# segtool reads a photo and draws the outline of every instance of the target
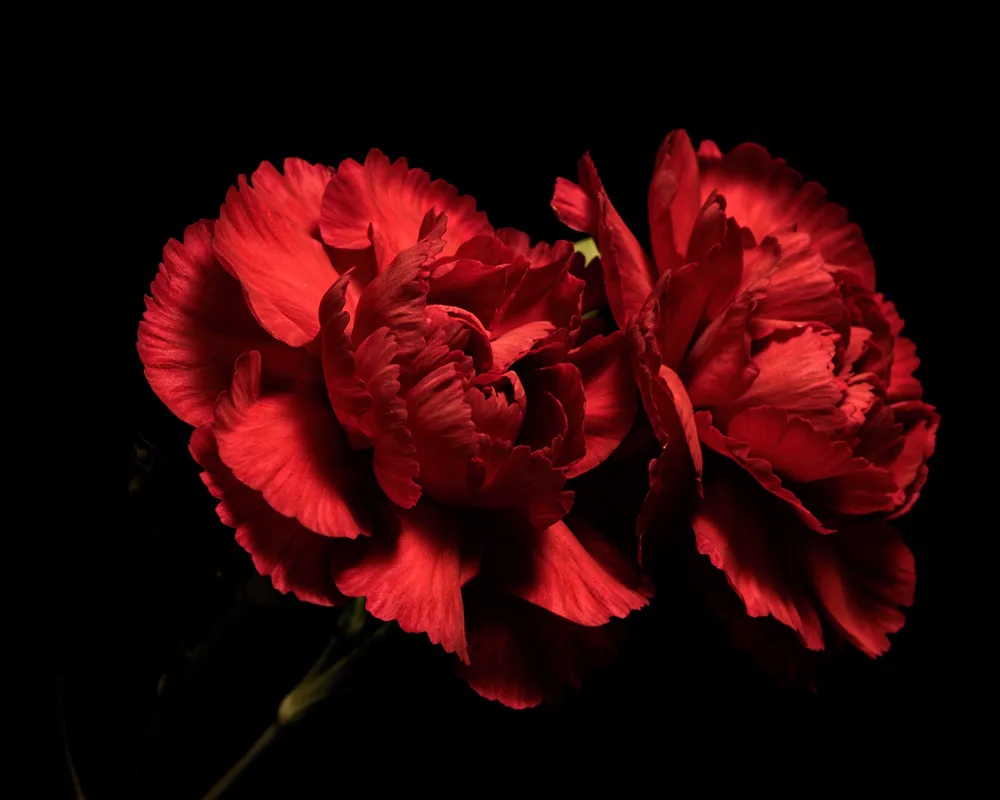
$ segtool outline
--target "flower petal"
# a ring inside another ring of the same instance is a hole
[[[843,529],[834,537],[810,537],[807,562],[816,594],[831,622],[844,636],[869,656],[876,657],[886,652],[890,646],[887,635],[901,629],[906,619],[898,607],[910,607],[914,596],[916,577],[914,559],[898,533],[885,523],[870,522]]]
[[[203,221],[186,228],[182,243],[172,240],[165,246],[159,272],[152,284],[143,319],[139,326],[137,348],[151,388],[175,415],[192,425],[201,425],[213,420],[216,398],[229,387],[236,358],[247,350],[256,349],[265,354],[268,372],[264,379],[278,385],[283,378],[321,380],[315,360],[303,350],[294,349],[274,340],[256,321],[245,303],[240,285],[218,262],[212,250],[212,222]]]
[[[749,444],[725,435],[714,426],[711,413],[706,411],[695,412],[695,417],[701,441],[709,448],[731,459],[752,475],[763,488],[789,505],[800,519],[810,528],[818,533],[830,533],[833,531],[823,525],[796,494],[784,486],[780,478],[776,475],[770,462],[751,453]]]
[[[508,331],[539,320],[547,320],[556,328],[569,328],[579,324],[580,308],[585,283],[569,273],[575,253],[571,242],[559,241],[538,261],[531,264],[515,287],[512,296],[489,327],[493,336],[500,336]]]
[[[556,469],[545,456],[524,445],[514,446],[504,440],[491,440],[487,435],[477,435],[478,453],[470,471],[470,482],[473,489],[472,504],[478,507],[494,509],[516,509],[537,528],[544,529],[563,518],[572,505],[573,493],[562,491],[566,480],[564,471]]]
[[[320,306],[322,363],[329,399],[339,422],[347,434],[352,447],[359,449],[370,446],[372,433],[364,417],[371,407],[372,399],[363,379],[357,375],[355,355],[352,349],[351,339],[346,330],[350,321],[350,315],[344,310],[350,274],[340,276],[325,294]]]
[[[497,236],[482,235],[471,239],[460,246],[454,256],[438,259],[431,278],[428,302],[436,304],[461,307],[470,311],[489,329],[495,317],[501,313],[512,299],[531,263],[528,257],[518,254]]]
[[[614,573],[627,574],[627,561],[595,532],[588,530],[587,538],[594,543],[597,555],[592,554],[563,521],[543,530],[531,531],[529,535],[512,535],[497,542],[496,552],[491,554],[502,587],[508,592],[580,625],[597,626],[605,624],[615,617],[624,618],[632,611],[644,607],[652,593],[651,587],[634,567],[627,583],[623,583]],[[601,558],[612,559],[610,567],[605,567]]]
[[[251,177],[251,182],[261,197],[271,208],[318,240],[321,203],[326,186],[333,174],[333,170],[320,164],[314,165],[298,158],[287,158],[283,163],[283,175],[269,162],[264,161]]]
[[[905,401],[919,400],[922,395],[922,387],[919,380],[914,377],[914,373],[921,363],[916,354],[916,346],[913,341],[905,337],[900,336],[895,339],[892,364],[887,389],[887,398],[890,403]]]
[[[760,368],[751,357],[751,338],[748,323],[756,304],[756,294],[746,293],[738,298],[723,316],[718,318],[716,324],[709,326],[695,344],[681,368],[692,404],[697,407],[712,407],[729,404],[752,388],[759,375]]]
[[[833,277],[825,267],[821,258],[815,251],[807,250],[780,259],[760,277],[766,277],[766,283],[760,292],[756,309],[751,322],[751,333],[755,339],[762,338],[775,331],[795,327],[804,327],[807,323],[824,324],[832,329],[836,327],[845,315],[844,303]]]
[[[787,479],[799,483],[806,483],[852,472],[869,463],[863,459],[855,459],[851,449],[845,442],[834,440],[828,433],[817,430],[804,419],[790,416],[785,409],[772,406],[760,406],[748,409],[738,414],[730,421],[727,433],[728,437],[747,444],[751,455],[767,460],[777,472]]]
[[[892,404],[893,419],[904,426],[901,435],[902,445],[896,455],[876,462],[889,470],[903,494],[902,506],[892,514],[893,519],[908,512],[916,501],[927,478],[927,461],[935,452],[937,431],[940,423],[940,416],[934,407],[920,401],[909,401]]]
[[[472,418],[472,410],[465,398],[467,387],[462,375],[453,363],[446,363],[434,369],[408,390],[405,397],[408,415],[408,425],[411,430],[420,468],[420,479],[425,492],[441,502],[456,503],[466,498],[468,493],[467,475],[470,462],[475,452],[476,433]]]
[[[826,191],[816,183],[802,184],[802,176],[787,166],[784,160],[772,158],[765,149],[755,144],[741,144],[722,157],[717,148],[699,149],[699,155],[702,199],[715,190],[726,197],[730,214],[743,226],[750,228],[758,241],[778,230],[795,229],[809,235],[812,247],[820,253],[824,261],[853,271],[869,290],[874,288],[874,265],[859,228],[848,222],[846,210],[826,201]]]
[[[255,567],[260,574],[269,576],[275,588],[282,593],[292,593],[302,601],[326,606],[342,604],[346,599],[337,589],[330,575],[331,559],[334,555],[333,540],[313,533],[295,520],[281,515],[269,506],[261,494],[239,482],[219,458],[216,440],[211,425],[205,425],[192,432],[190,450],[196,462],[205,470],[201,476],[211,494],[220,501],[216,511],[223,523],[236,529],[236,541],[251,555]]]
[[[324,242],[334,248],[367,248],[369,225],[376,231],[375,248],[379,271],[384,270],[400,252],[418,242],[422,220],[431,208],[448,215],[447,243],[444,255],[452,255],[462,243],[480,234],[492,234],[492,229],[484,213],[477,210],[474,198],[459,195],[456,189],[442,180],[432,180],[424,170],[409,168],[405,157],[392,162],[377,149],[372,149],[362,165],[351,159],[342,162],[327,186],[322,203],[320,227]]]
[[[302,346],[312,341],[320,331],[319,307],[324,294],[338,276],[320,242],[310,236],[308,231],[273,209],[262,194],[248,184],[241,175],[238,189],[230,188],[215,228],[214,242],[216,254],[241,282],[249,305],[259,322],[276,338],[292,346]]]
[[[594,193],[575,183],[557,176],[551,207],[561,222],[574,230],[596,236],[598,221],[599,209]],[[586,181],[581,174],[581,184]]]
[[[442,332],[444,341],[451,351],[460,351],[469,355],[473,360],[476,371],[480,373],[487,372],[493,367],[493,352],[489,336],[478,317],[466,309],[450,306],[433,304],[427,306],[427,313],[432,325]]]
[[[700,450],[694,425],[691,419],[693,412],[689,396],[682,380],[674,371],[662,363],[656,339],[655,295],[651,295],[643,311],[629,326],[626,332],[633,372],[649,419],[658,440],[665,446],[670,439],[671,433],[682,432],[689,442],[692,458],[698,463],[700,472]]]
[[[614,318],[620,328],[624,329],[630,319],[637,315],[656,282],[656,271],[634,236],[620,217],[608,198],[589,154],[585,154],[579,163],[579,177],[582,190],[588,195],[596,210],[596,229],[585,230],[596,238],[602,261],[607,295]],[[558,216],[570,210],[569,206],[556,204],[554,197],[554,206]],[[568,217],[573,227],[584,220],[572,217],[572,211]],[[562,186],[565,191],[568,182],[557,183],[557,194]],[[573,190],[574,197],[580,195]]]
[[[798,550],[793,538],[806,535],[807,531],[788,531],[780,524],[772,524],[763,516],[758,505],[729,480],[706,481],[704,502],[691,520],[699,552],[709,557],[713,565],[724,572],[730,584],[743,601],[750,617],[772,616],[797,632],[803,645],[812,650],[823,650],[823,634],[818,615],[809,598],[791,555]]]
[[[511,365],[523,357],[555,331],[555,326],[547,320],[540,320],[525,324],[507,331],[491,341],[494,361],[494,370],[499,372],[507,370]]]
[[[582,378],[585,401],[583,424],[586,447],[585,455],[567,470],[567,477],[572,478],[587,472],[601,463],[617,448],[631,428],[638,409],[638,398],[631,372],[623,332],[617,331],[610,335],[596,337],[568,354],[568,360],[578,368]]]
[[[472,410],[472,417],[477,433],[489,436],[490,438],[512,442],[517,439],[525,414],[527,402],[525,390],[516,372],[510,371],[499,377],[492,384],[470,388],[466,394],[466,398]]]
[[[469,665],[460,665],[458,673],[482,696],[516,709],[535,707],[546,701],[557,701],[563,698],[568,687],[576,689],[614,659],[618,649],[613,625],[594,627],[581,626],[513,596],[476,588],[472,584],[466,591],[467,625],[469,644]]]
[[[580,370],[571,363],[561,363],[529,371],[524,374],[524,384],[527,395],[527,414],[524,427],[528,428],[533,412],[532,406],[534,393],[541,392],[549,393],[558,403],[564,413],[565,427],[565,435],[558,453],[553,456],[553,464],[557,467],[563,467],[576,462],[586,454],[586,439],[584,425],[586,401],[582,376]]]
[[[399,357],[405,364],[408,358],[425,347],[428,328],[426,301],[430,271],[429,261],[442,249],[443,241],[427,239],[400,252],[393,262],[366,287],[357,304],[352,339],[356,347],[378,328],[387,327],[394,336],[399,349]]]
[[[295,518],[307,528],[325,536],[354,538],[369,531],[366,489],[350,459],[350,451],[331,410],[308,395],[281,393],[262,396],[260,389],[261,355],[254,350],[238,358],[231,388],[220,396],[216,406],[214,428],[221,459],[239,481],[260,492],[271,507],[283,515]]]
[[[359,346],[356,354],[357,374],[364,382],[372,401],[371,408],[364,421],[374,443],[373,469],[375,477],[386,496],[399,507],[409,508],[416,504],[421,494],[420,485],[416,482],[420,472],[415,444],[408,426],[406,403],[400,395],[399,373],[401,368],[396,361],[398,347],[388,328],[384,327],[372,332]]]
[[[702,201],[699,195],[699,177],[697,159],[690,139],[684,130],[676,130],[669,133],[658,150],[648,197],[648,211],[653,253],[660,274],[679,266],[679,254],[685,253]]]
[[[846,422],[846,416],[838,407],[846,392],[846,383],[834,374],[835,339],[833,333],[808,327],[800,331],[788,331],[774,335],[752,359],[760,373],[749,388],[733,402],[725,404],[731,412],[755,405],[773,405],[807,418],[817,427],[832,429]]]
[[[384,530],[365,543],[364,553],[352,565],[334,569],[334,579],[341,592],[352,597],[365,596],[367,610],[378,619],[397,621],[402,629],[410,633],[426,632],[431,642],[438,644],[467,663],[469,659],[467,648],[461,585],[461,540],[457,518],[448,510],[424,500],[413,509],[393,509],[397,524],[392,531]]]

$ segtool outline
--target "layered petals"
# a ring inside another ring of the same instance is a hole
[[[631,611],[645,606],[653,591],[647,580],[598,534],[584,527],[585,539],[592,543],[593,553],[564,522],[560,521],[541,531],[532,531],[527,536],[512,536],[502,543],[506,552],[493,558],[503,558],[502,583],[504,590],[560,616],[582,625],[597,626],[605,624],[615,617],[624,618]]]
[[[205,425],[192,432],[189,452],[204,471],[201,477],[209,491],[219,502],[217,513],[223,524],[236,529],[236,540],[251,556],[258,572],[269,577],[277,590],[283,593],[292,593],[302,601],[323,605],[339,605],[345,600],[331,578],[331,565],[336,556],[331,540],[307,529],[294,519],[282,515],[269,506],[261,494],[238,481],[219,458],[216,440],[211,425]]]
[[[563,180],[557,184],[553,205],[558,216],[576,229],[585,230],[596,239],[601,256],[607,295],[614,318],[619,327],[624,329],[630,320],[638,314],[656,281],[656,270],[632,233],[621,218],[608,198],[592,160],[588,153],[580,160],[579,173],[580,187]],[[588,225],[593,221],[593,228],[575,227],[586,221]],[[589,197],[586,203],[581,202],[581,193]],[[596,209],[591,216],[591,208]]]
[[[293,517],[308,529],[324,536],[352,538],[371,532],[366,494],[367,488],[350,461],[350,451],[331,411],[308,395],[289,393],[262,394],[260,385],[261,355],[253,351],[238,358],[231,388],[221,395],[216,406],[214,429],[221,460],[241,483],[260,492],[272,509],[288,517]]]
[[[631,429],[638,407],[638,397],[629,366],[629,358],[623,332],[616,332],[610,335],[595,337],[568,354],[569,362],[577,367],[582,379],[585,402],[583,424],[585,439],[585,454],[568,468],[567,476],[571,478],[582,474],[601,464],[619,445]]]
[[[700,184],[696,154],[690,139],[685,131],[677,130],[668,134],[658,151],[648,197],[648,211],[653,255],[661,274],[680,266],[679,258],[687,249],[693,227],[702,203],[699,193]]]
[[[564,699],[567,689],[576,689],[613,659],[619,649],[613,625],[594,627],[581,626],[516,597],[471,587],[466,593],[469,664],[460,666],[460,674],[479,695],[516,709],[535,707],[546,701],[552,702]]]
[[[841,634],[870,657],[877,657],[889,649],[888,635],[901,629],[906,620],[900,608],[912,605],[915,590],[916,576],[913,556],[897,532],[884,523],[868,522],[842,530],[837,537],[813,537],[808,540],[808,570],[818,598],[822,605],[826,616]]]
[[[212,249],[213,223],[203,221],[186,228],[182,243],[172,239],[164,248],[162,264],[146,300],[146,310],[138,330],[138,351],[151,387],[173,413],[189,424],[197,426],[212,421],[216,399],[230,384],[235,361],[244,351],[257,350],[267,358],[266,382],[322,379],[311,358],[303,351],[274,340],[254,318],[244,302],[241,286],[218,262]]]
[[[525,445],[514,446],[504,440],[491,440],[487,435],[477,434],[478,453],[470,469],[469,483],[472,489],[472,504],[478,507],[493,509],[512,509],[521,513],[531,524],[540,529],[547,528],[562,519],[572,506],[573,492],[562,491],[566,480],[565,472],[554,467],[549,459]]]
[[[468,663],[468,655],[461,585],[461,548],[460,533],[456,518],[447,510],[425,501],[410,510],[394,509],[395,531],[380,531],[380,535],[365,543],[363,553],[349,566],[334,569],[334,578],[338,587],[346,596],[365,596],[367,610],[381,620],[396,620],[404,631],[427,634],[430,640]]]
[[[468,486],[466,469],[476,451],[476,432],[472,417],[472,410],[466,399],[467,386],[455,363],[446,363],[428,373],[406,393],[408,421],[420,468],[420,478],[424,491],[440,502],[462,502],[468,495]]]
[[[782,526],[769,523],[749,494],[735,481],[723,479],[705,484],[705,501],[691,520],[699,552],[709,557],[713,565],[724,572],[729,583],[745,604],[748,615],[752,617],[772,616],[795,631],[804,646],[812,650],[822,650],[824,642],[819,616],[809,596],[800,567],[793,559],[798,548],[792,537],[808,535],[808,531],[788,531]]]
[[[312,237],[308,231],[270,206],[263,193],[252,187],[242,176],[237,187],[230,190],[215,227],[214,244],[216,254],[242,285],[247,302],[257,319],[271,335],[291,346],[302,346],[312,341],[320,331],[319,307],[324,294],[338,277],[321,243]]]
[[[703,142],[698,153],[701,179],[700,188],[703,198],[715,191],[725,196],[729,205],[729,213],[743,226],[750,228],[758,241],[775,232],[794,229],[809,235],[812,247],[829,263],[839,265],[853,272],[868,289],[874,289],[874,265],[859,228],[848,221],[846,210],[826,201],[826,191],[816,183],[802,183],[802,175],[787,166],[783,159],[772,158],[764,148],[754,144],[741,144],[724,156],[712,142]]]
[[[362,165],[351,159],[342,162],[327,185],[322,202],[320,225],[323,241],[332,247],[355,249],[366,248],[369,244],[369,227],[374,230],[374,243],[379,271],[384,270],[400,252],[416,243],[420,237],[421,225],[428,211],[433,209],[448,216],[448,240],[443,253],[451,256],[461,244],[476,236],[493,232],[484,212],[477,211],[474,198],[459,195],[455,188],[442,180],[432,180],[424,170],[409,168],[405,157],[392,162],[378,150],[372,149]]]
[[[430,262],[444,245],[440,239],[426,239],[400,252],[390,265],[365,288],[357,304],[352,335],[353,342],[357,346],[375,330],[386,326],[395,338],[401,358],[411,357],[425,347],[428,330],[427,307],[428,279],[431,271]]]

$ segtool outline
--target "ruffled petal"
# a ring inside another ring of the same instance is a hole
[[[437,328],[450,351],[462,351],[471,357],[477,372],[484,373],[492,369],[494,357],[489,335],[482,323],[473,313],[462,308],[442,305],[427,305],[427,314],[433,327]]]
[[[753,476],[760,485],[776,497],[787,503],[803,523],[818,533],[832,533],[831,529],[824,526],[822,522],[810,511],[796,494],[783,485],[782,480],[776,475],[770,461],[751,454],[749,444],[725,435],[714,426],[711,413],[706,411],[700,411],[695,414],[700,439],[706,446],[737,463]]]
[[[567,477],[572,478],[587,472],[601,463],[617,448],[631,428],[638,410],[638,397],[630,368],[624,333],[618,330],[613,334],[593,338],[584,345],[568,353],[568,361],[579,369],[582,378],[585,401],[583,425],[586,447],[585,455],[567,469]]]
[[[645,300],[652,290],[656,280],[656,270],[634,236],[620,217],[608,198],[589,153],[579,161],[579,176],[582,189],[590,198],[596,210],[595,229],[585,231],[595,236],[602,261],[607,295],[614,318],[620,328],[625,329],[629,320],[638,314]],[[559,207],[554,203],[557,215],[567,210],[566,205]],[[569,182],[563,182],[556,187],[566,187]]]
[[[735,416],[730,422],[727,435],[731,448],[733,442],[740,442],[748,447],[743,458],[747,461],[758,459],[768,463],[783,479],[797,484],[796,495],[810,508],[823,508],[847,514],[861,514],[890,510],[900,501],[897,488],[891,473],[874,465],[863,458],[857,458],[845,442],[833,439],[828,432],[816,429],[802,418],[790,416],[784,409],[768,406],[748,409]],[[750,471],[756,475],[766,475],[761,464]],[[742,444],[735,450],[743,454]]]
[[[566,478],[563,470],[556,469],[545,456],[524,445],[514,446],[503,440],[491,440],[487,435],[477,435],[478,453],[471,467],[470,482],[473,488],[472,505],[484,508],[517,510],[537,528],[544,529],[563,518],[572,506],[573,492],[562,491]]]
[[[690,139],[684,130],[675,130],[668,134],[658,151],[648,197],[648,207],[650,230],[654,258],[661,274],[668,270],[681,266],[679,254],[683,254],[686,250],[702,201],[699,195],[699,176],[696,155]]]
[[[563,444],[568,434],[568,420],[566,412],[558,399],[549,391],[536,389],[530,395],[526,413],[521,429],[518,444],[525,446],[542,455],[555,466],[563,448]]]
[[[305,351],[291,348],[273,339],[256,321],[244,301],[241,286],[218,262],[212,250],[212,222],[203,221],[186,228],[182,243],[172,240],[165,246],[159,272],[152,284],[143,319],[139,326],[137,348],[151,388],[175,415],[191,425],[202,425],[212,420],[216,398],[229,387],[236,357],[255,348],[265,355],[268,373],[264,382],[279,384],[281,379],[300,380],[321,380],[317,364]]]
[[[460,666],[459,673],[478,694],[516,709],[535,707],[545,701],[554,702],[563,698],[567,689],[576,689],[614,659],[618,649],[613,625],[594,627],[581,626],[513,596],[487,590],[476,590],[473,583],[466,592],[467,622],[470,664]]]
[[[465,397],[468,388],[462,375],[453,363],[446,363],[434,369],[414,385],[405,395],[408,420],[420,467],[420,480],[425,492],[441,502],[455,503],[462,502],[468,495],[467,469],[475,452],[476,435],[471,408]]]
[[[261,355],[254,350],[238,358],[231,388],[220,396],[215,411],[215,434],[221,459],[240,482],[258,491],[275,511],[296,519],[308,529],[325,536],[353,538],[370,532],[367,489],[352,462],[345,438],[329,408],[307,395],[286,393],[262,395],[260,389]]]
[[[532,406],[534,393],[550,393],[564,413],[565,433],[558,453],[553,455],[553,464],[557,467],[564,467],[579,461],[586,454],[585,417],[585,409],[586,401],[583,380],[580,370],[571,363],[560,363],[550,366],[528,371],[524,376],[524,384],[527,395],[527,415],[524,426],[528,427],[533,411]]]
[[[295,520],[281,515],[269,506],[260,493],[239,482],[219,458],[216,440],[211,425],[205,425],[192,432],[190,450],[196,462],[205,470],[200,476],[212,495],[220,501],[216,511],[225,525],[236,529],[236,541],[251,555],[255,567],[260,574],[270,577],[275,588],[282,593],[292,593],[302,601],[328,606],[341,604],[346,599],[337,589],[330,575],[331,559],[335,557],[333,540],[313,533]]]
[[[422,491],[417,481],[420,472],[416,448],[409,428],[406,403],[400,395],[399,366],[396,362],[398,347],[388,328],[376,329],[363,341],[356,352],[357,374],[363,381],[372,400],[371,407],[364,421],[374,445],[373,469],[375,477],[386,496],[399,507],[409,508],[416,504]]]
[[[751,356],[751,338],[748,323],[756,304],[756,296],[750,292],[741,296],[717,322],[708,328],[695,344],[681,368],[692,404],[697,407],[714,407],[730,404],[754,385],[760,373],[760,367]]]
[[[890,646],[887,634],[894,633],[902,628],[905,618],[899,607],[909,607],[913,601],[916,579],[914,559],[898,533],[884,523],[868,522],[861,525],[843,529],[834,537],[810,537],[807,562],[815,592],[827,617],[840,633],[869,656],[876,657],[886,652]]]
[[[302,346],[312,341],[320,331],[319,306],[325,293],[338,276],[320,242],[310,236],[308,231],[272,208],[258,190],[251,187],[241,175],[238,188],[230,189],[215,227],[214,244],[216,254],[241,282],[249,305],[258,321],[276,338],[292,346]]]
[[[459,195],[456,189],[441,179],[432,181],[426,171],[409,168],[405,157],[392,162],[377,149],[372,149],[362,165],[351,159],[342,162],[327,187],[323,198],[320,225],[323,241],[336,248],[367,248],[369,225],[376,231],[375,248],[379,270],[383,270],[404,250],[418,241],[424,216],[433,208],[448,215],[448,232],[444,255],[452,255],[461,244],[478,235],[493,233],[485,213],[476,210],[474,198]]]
[[[378,536],[364,543],[365,549],[352,565],[334,569],[334,579],[338,588],[346,595],[353,597],[365,596],[367,610],[378,619],[397,621],[402,629],[410,633],[426,632],[429,639],[468,663],[468,655],[461,585],[461,539],[457,518],[448,510],[425,501],[410,510],[393,509],[398,524],[393,531],[380,531]]]
[[[509,301],[488,327],[494,336],[500,336],[509,331],[527,324],[541,320],[551,322],[554,328],[569,328],[579,324],[580,311],[584,282],[569,274],[574,254],[573,244],[560,240],[549,250],[543,249],[536,253],[537,261],[532,262],[517,284]]]
[[[564,522],[560,521],[546,529],[525,535],[514,534],[498,542],[492,565],[499,577],[499,585],[508,592],[580,625],[597,626],[605,624],[615,617],[623,618],[633,611],[645,606],[653,589],[634,567],[629,574],[627,561],[595,532],[588,529],[585,538],[593,543],[597,552],[593,555]],[[627,582],[620,581],[616,574],[628,575]],[[606,568],[601,559],[611,559],[610,566]]]
[[[799,331],[788,331],[770,338],[761,350],[754,355],[753,360],[759,372],[749,389],[727,407],[731,412],[754,405],[775,405],[809,419],[815,427],[835,429],[846,421],[846,416],[838,407],[844,396],[847,384],[834,374],[835,337],[831,332],[815,330],[809,327]]]
[[[333,170],[320,164],[314,165],[298,158],[287,158],[283,163],[283,172],[279,172],[273,165],[264,161],[251,177],[251,182],[263,200],[274,210],[314,238],[319,239],[320,209],[325,188],[333,174]]]
[[[916,345],[912,340],[900,336],[895,339],[893,350],[893,357],[887,389],[887,398],[890,403],[918,400],[922,397],[922,387],[920,381],[914,377],[914,373],[921,363],[916,354]]]
[[[516,252],[497,236],[476,236],[461,245],[453,256],[440,259],[436,262],[430,284],[428,303],[460,307],[473,313],[486,328],[490,328],[496,315],[501,314],[513,297],[530,265],[529,258]]]
[[[766,284],[759,293],[759,299],[751,323],[751,333],[756,340],[778,330],[823,324],[832,329],[838,326],[846,314],[843,300],[833,277],[825,267],[821,257],[814,251],[808,250],[779,260],[764,273]]]
[[[363,379],[357,375],[355,358],[350,337],[347,330],[350,320],[349,314],[344,310],[346,293],[350,276],[342,275],[326,292],[320,306],[322,363],[329,399],[339,422],[347,434],[352,447],[359,449],[371,445],[372,430],[364,418],[371,407],[372,398]]]
[[[807,483],[855,471],[869,463],[863,459],[855,459],[851,448],[843,441],[834,440],[829,433],[817,430],[804,419],[792,416],[784,409],[772,406],[759,406],[742,411],[730,421],[727,434],[730,438],[747,444],[751,455],[767,460],[782,477],[797,483]]]
[[[557,217],[561,222],[574,230],[596,236],[598,224],[598,206],[595,196],[576,183],[563,178],[557,177],[551,206]]]
[[[679,375],[660,361],[651,323],[653,316],[645,312],[628,328],[627,334],[633,371],[648,418],[661,445],[685,440],[696,473],[700,478],[702,467],[702,457],[692,403],[684,384]],[[678,452],[675,457],[683,458],[682,453]]]
[[[847,220],[847,213],[842,207],[826,202],[826,191],[816,183],[802,184],[802,176],[787,166],[785,160],[772,158],[765,149],[755,144],[741,144],[724,156],[710,143],[704,143],[699,150],[700,174],[700,188],[703,200],[714,190],[726,197],[730,214],[743,226],[750,228],[758,241],[775,232],[792,229],[808,234],[813,248],[819,252],[825,262],[849,268],[870,291],[874,288],[874,265],[859,228]]]
[[[538,320],[514,328],[495,338],[491,342],[494,361],[494,369],[499,372],[505,371],[514,363],[532,351],[538,344],[544,342],[555,330],[555,326],[548,320]]]
[[[395,338],[401,360],[406,363],[410,357],[425,348],[428,329],[426,302],[429,287],[428,280],[431,269],[429,263],[441,250],[443,243],[440,239],[426,239],[400,252],[393,262],[366,287],[359,300],[355,314],[352,339],[356,346],[378,328],[387,327]]]
[[[477,433],[485,435],[492,439],[513,442],[517,439],[525,415],[527,402],[525,390],[516,372],[511,371],[506,373],[489,385],[470,388],[465,396],[472,410],[472,417]]]
[[[824,644],[821,623],[798,572],[799,566],[792,558],[798,547],[793,538],[807,535],[807,531],[788,531],[780,524],[771,524],[754,501],[730,481],[724,479],[705,482],[705,500],[691,520],[699,552],[709,557],[715,567],[723,571],[732,587],[744,602],[748,615],[755,617],[771,616],[796,631],[803,645],[812,650],[822,650]]]
[[[901,506],[890,516],[894,518],[909,512],[919,496],[928,474],[927,460],[934,454],[940,417],[934,407],[920,401],[909,401],[893,404],[891,408],[895,422],[902,425],[901,446],[876,463],[889,470],[901,491]]]

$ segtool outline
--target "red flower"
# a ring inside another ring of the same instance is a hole
[[[484,214],[447,184],[373,150],[363,165],[348,159],[335,170],[289,158],[282,174],[267,162],[231,190],[216,222],[198,222],[168,246],[139,330],[138,348],[151,386],[173,412],[196,427],[190,445],[224,521],[277,589],[316,604],[338,604],[346,596],[364,596],[371,614],[427,636],[461,659],[463,675],[479,693],[514,707],[534,706],[594,668],[611,648],[605,624],[645,605],[651,591],[637,569],[588,529],[565,520],[574,499],[563,484],[604,460],[627,433],[639,405],[620,332],[583,341],[579,334],[583,282],[568,273],[575,258],[570,243],[529,245],[528,236],[513,230],[493,230]]]
[[[848,223],[844,209],[826,202],[825,192],[756,145],[742,145],[723,156],[712,142],[704,142],[696,153],[683,130],[669,134],[658,152],[648,200],[653,259],[648,257],[610,203],[589,155],[580,161],[579,185],[558,179],[552,208],[567,225],[595,236],[602,259],[608,301],[617,324],[627,333],[644,406],[663,450],[649,466],[650,487],[638,521],[640,553],[676,529],[678,514],[690,521],[698,549],[724,574],[752,617],[771,616],[794,631],[804,646],[816,651],[846,639],[874,658],[890,647],[887,638],[905,622],[900,608],[912,603],[915,581],[913,556],[886,521],[911,509],[925,481],[940,417],[921,398],[921,385],[912,375],[919,362],[894,306],[876,292],[873,262],[858,227]]]

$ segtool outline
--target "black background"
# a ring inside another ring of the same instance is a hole
[[[780,687],[725,641],[723,633],[680,587],[667,587],[633,625],[633,635],[616,665],[560,707],[515,713],[479,698],[454,676],[447,658],[422,637],[401,637],[343,699],[320,710],[258,761],[231,797],[319,797],[364,773],[385,781],[392,760],[412,756],[424,762],[412,785],[447,778],[455,787],[469,785],[465,772],[504,772],[521,759],[534,770],[593,763],[628,766],[667,788],[683,748],[718,754],[739,750],[778,764],[791,749],[805,746],[830,769],[875,769],[899,749],[910,764],[923,758],[922,743],[937,742],[932,758],[945,758],[945,735],[971,649],[955,615],[966,587],[952,576],[963,558],[961,497],[967,480],[959,447],[967,349],[954,346],[970,287],[953,278],[971,265],[955,183],[963,165],[962,133],[943,95],[930,96],[919,78],[888,91],[858,74],[800,94],[735,106],[720,89],[684,104],[663,90],[560,90],[558,76],[544,75],[513,90],[501,80],[465,100],[436,83],[405,99],[376,86],[345,103],[318,92],[234,97],[217,84],[146,86],[142,103],[130,92],[103,97],[90,114],[68,106],[61,121],[75,132],[61,161],[76,165],[66,204],[91,222],[77,241],[76,275],[87,324],[66,332],[80,419],[64,427],[54,473],[70,477],[77,525],[60,527],[53,544],[58,554],[54,659],[58,676],[53,703],[78,776],[87,797],[200,797],[271,721],[278,701],[316,658],[333,626],[333,612],[276,596],[218,520],[186,449],[190,429],[167,411],[146,384],[135,348],[136,330],[164,243],[198,218],[213,218],[236,176],[291,155],[331,165],[377,146],[474,196],[495,227],[512,226],[549,241],[570,236],[548,209],[555,176],[575,177],[576,159],[589,148],[615,205],[641,241],[648,241],[645,201],[655,150],[669,129],[685,126],[695,142],[712,137],[724,151],[743,141],[757,141],[827,190],[863,229],[878,269],[878,288],[896,303],[918,348],[925,397],[944,415],[929,481],[915,510],[898,524],[918,559],[917,599],[887,656],[875,661],[849,653],[819,693]],[[179,654],[203,642],[225,618],[217,649],[188,680]],[[163,674],[180,676],[180,692],[158,706],[157,685]],[[849,760],[835,755],[831,743],[852,751]],[[57,774],[70,792],[64,759]],[[137,460],[137,445],[153,454]]]

